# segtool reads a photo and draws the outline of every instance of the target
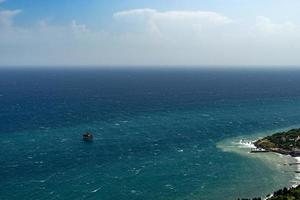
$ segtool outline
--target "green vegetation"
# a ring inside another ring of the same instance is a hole
[[[267,200],[300,200],[300,186],[297,186],[299,187],[289,189],[285,188],[277,191],[275,193],[274,191],[274,196]]]
[[[287,151],[293,151],[296,149],[300,149],[300,129],[292,129],[286,132],[282,132],[276,133],[270,136],[268,136],[255,142],[254,144],[259,148],[267,149],[268,150],[281,149]]]
[[[277,152],[283,154],[288,154],[292,156],[300,156],[300,129],[292,129],[288,131],[276,133],[270,136],[268,136],[255,142],[254,144],[257,148],[261,148],[270,151]],[[300,200],[300,186],[299,184],[296,188],[292,188],[288,189],[287,188],[281,189],[275,192],[274,193],[272,197],[268,198],[268,200]],[[259,200],[262,198],[254,198],[252,200]],[[247,200],[251,200],[249,199],[244,199]]]
[[[297,188],[292,188],[288,189],[288,188],[281,189],[273,193],[272,197],[269,197],[272,195],[268,195],[269,198],[266,199],[271,200],[300,200],[300,186],[295,187]],[[244,198],[239,198],[236,200],[262,200],[262,198],[258,197],[260,198],[254,198],[250,199]]]

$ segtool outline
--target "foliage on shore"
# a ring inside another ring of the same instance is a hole
[[[274,196],[268,199],[269,200],[300,200],[300,186],[298,186],[295,188],[288,189],[286,188],[282,189],[275,192],[274,191]]]
[[[288,154],[294,156],[300,156],[300,128],[298,129],[292,129],[288,131],[284,132],[279,132],[256,141],[254,144],[256,147],[284,154]],[[296,186],[298,187],[288,189],[288,188],[281,189],[273,193],[272,197],[271,198],[269,194],[267,200],[300,200],[300,185]],[[253,198],[252,200],[259,200],[262,198]],[[237,199],[240,200],[250,200],[252,199]]]
[[[300,200],[300,186],[296,186],[298,187],[288,189],[288,188],[281,189],[273,193],[272,197],[266,196],[269,197],[267,200]],[[250,199],[244,198],[238,198],[238,200],[262,200],[262,198],[254,198]]]
[[[276,133],[272,135],[259,140],[254,143],[257,147],[270,150],[270,149],[274,149],[276,148],[285,150],[290,151],[294,150],[295,148],[300,149],[300,129],[292,129],[288,131]]]

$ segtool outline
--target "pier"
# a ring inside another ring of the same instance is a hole
[[[263,153],[268,152],[270,151],[260,148],[251,148],[250,154],[251,153]]]

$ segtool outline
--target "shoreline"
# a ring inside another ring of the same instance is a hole
[[[265,153],[271,153],[279,155],[288,159],[291,159],[295,161],[292,163],[287,163],[289,166],[294,165],[295,167],[294,175],[295,173],[294,179],[296,180],[292,180],[289,182],[296,182],[290,186],[286,186],[286,187],[288,190],[299,187],[300,185],[300,176],[298,179],[299,173],[296,172],[300,172],[300,156],[293,156],[289,154],[284,153],[280,153],[280,151],[270,151],[266,152],[262,152]],[[263,200],[267,200],[272,198],[274,195],[275,190],[270,196],[263,198]],[[251,144],[253,146],[256,148],[260,148],[254,145],[256,144],[254,144],[257,140],[256,141],[252,141]]]
[[[288,160],[290,160],[291,159],[295,161],[292,163],[287,163],[287,165],[294,166],[295,166],[294,177],[295,180],[291,180],[290,182],[296,182],[290,186],[286,186],[286,187],[288,190],[299,187],[300,185],[300,156],[292,156],[292,155],[280,150],[269,150],[265,152],[258,152],[258,154],[260,153],[264,153],[266,154],[271,153],[279,155],[280,157],[284,157]],[[259,139],[252,141],[243,143],[242,139],[241,141],[240,139],[240,143],[252,149],[253,148],[261,149],[262,148],[255,145],[255,144]],[[267,200],[272,198],[274,195],[275,190],[270,196],[263,198],[263,200]],[[253,153],[250,149],[250,152],[248,153]],[[264,149],[262,150],[266,150],[268,149]]]
[[[287,131],[280,132],[276,132],[261,139],[257,139],[256,141],[251,142],[251,145],[256,147],[249,152],[254,153],[261,153],[270,152],[282,155],[282,156],[291,157],[294,161],[293,163],[289,163],[290,167],[293,164],[296,168],[294,172],[295,179],[295,183],[290,186],[284,187],[285,188],[274,192],[271,196],[265,199],[272,199],[275,195],[275,199],[280,197],[287,198],[288,195],[291,196],[297,195],[293,192],[300,190],[299,172],[300,174],[300,151],[299,147],[300,131],[299,127],[294,129],[291,129]]]
[[[295,166],[295,170],[294,172],[295,176],[295,180],[291,180],[291,182],[295,182],[296,183],[292,185],[287,188],[294,188],[300,186],[300,156],[293,156],[290,154],[282,153],[279,151],[268,151],[264,152],[252,153],[250,149],[249,153],[254,154],[258,154],[262,153],[267,154],[275,154],[279,156],[280,157],[286,158],[286,160],[294,160],[294,162],[290,163],[285,163],[290,166]],[[241,139],[240,143],[252,149],[252,148],[256,148],[261,149],[260,147],[255,146],[255,143],[257,140],[252,141],[244,143],[243,143]],[[299,176],[299,180],[298,178]],[[297,180],[299,181],[296,181]]]
[[[288,155],[280,154],[284,156],[290,157],[296,161],[294,162],[299,163],[298,165],[297,163],[296,165],[297,167],[297,171],[299,171],[300,170],[300,163],[298,162],[300,162],[300,157],[293,157],[289,155]],[[294,188],[296,188],[300,186],[300,178],[297,182],[295,181],[296,183],[290,186],[286,186],[287,189],[290,190]],[[263,200],[267,200],[272,198],[273,196],[274,198],[274,192],[277,192],[275,191],[271,194],[270,195],[270,196],[263,198]],[[295,179],[297,179],[297,174],[295,171]],[[271,152],[274,153],[276,152]]]
[[[269,194],[270,196],[264,195],[260,198],[267,200],[271,198],[274,194],[274,192],[285,187],[289,189],[295,188],[300,186],[300,173],[295,172],[300,170],[300,161],[300,157],[294,157],[290,155],[272,151],[259,153],[250,153],[251,148],[256,148],[254,142],[277,131],[277,130],[274,131],[269,131],[253,134],[241,136],[230,138],[225,139],[217,143],[217,148],[218,148],[225,152],[234,153],[250,158],[254,159],[258,159],[266,164],[269,168],[273,170],[277,170],[283,174],[287,172],[293,176],[289,179],[287,183],[281,184],[284,186],[279,186],[278,189],[273,189],[270,193],[266,192],[265,194]],[[289,128],[279,129],[282,130],[289,130],[290,126]],[[258,195],[254,194],[252,198]],[[299,164],[291,164],[293,163],[299,163]]]

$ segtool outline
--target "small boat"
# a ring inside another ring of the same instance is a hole
[[[87,132],[84,134],[83,135],[83,141],[93,141],[93,135],[91,133]]]

